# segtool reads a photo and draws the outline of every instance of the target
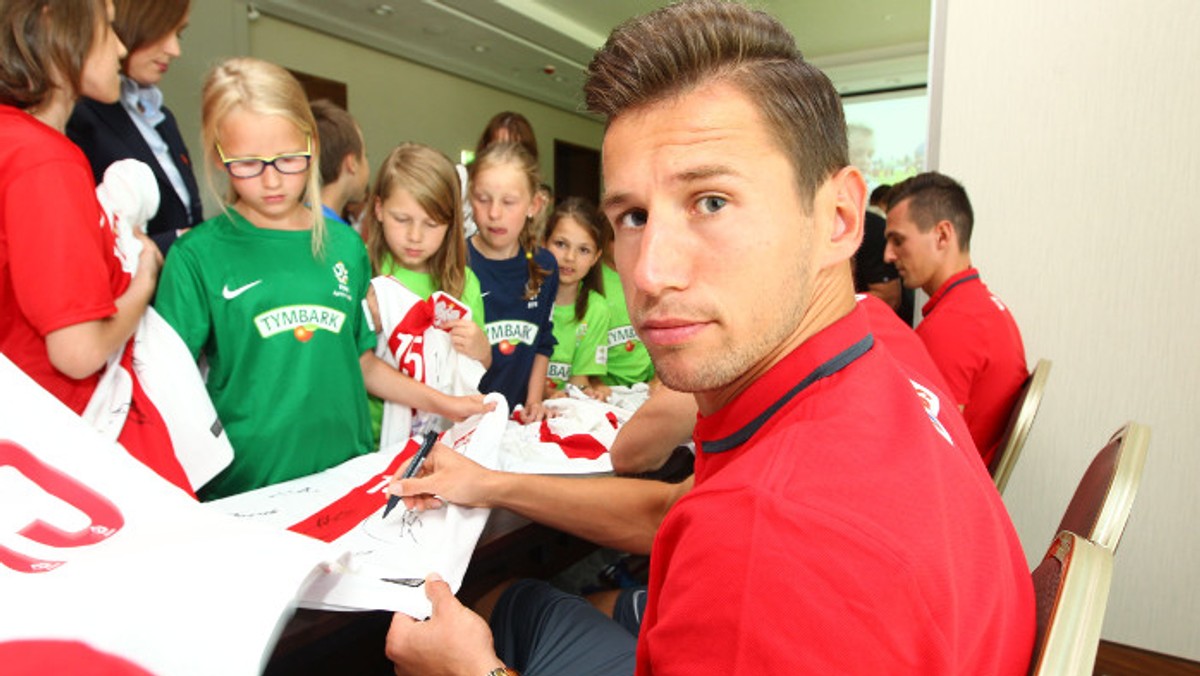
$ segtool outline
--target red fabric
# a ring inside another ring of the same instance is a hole
[[[16,108],[0,105],[0,317],[0,351],[44,388],[77,413],[82,413],[96,388],[101,372],[76,381],[51,365],[44,336],[56,330],[116,314],[115,300],[127,289],[131,276],[123,270],[116,248],[115,235],[97,201],[91,169],[81,151],[63,135]],[[191,488],[173,450],[166,427],[134,377],[134,399],[128,421],[118,440],[130,453],[159,474],[192,494]]]
[[[877,297],[869,294],[857,295],[858,303],[866,311],[871,331],[878,341],[889,350],[898,361],[920,375],[928,385],[933,385],[940,393],[950,393],[949,387],[930,355],[924,344],[911,327],[902,321],[891,307]]]
[[[558,445],[565,456],[572,459],[581,458],[592,460],[597,459],[609,450],[591,434],[574,434],[563,437],[556,434],[549,427],[548,420],[543,419],[540,426],[540,442]]]
[[[979,279],[977,270],[970,268],[948,279],[922,308],[924,319],[915,329],[948,383],[948,392],[963,409],[964,418],[986,466],[990,464],[1000,444],[1006,424],[1028,374],[1023,344],[1019,330],[1009,310]]]
[[[0,350],[32,378],[77,413],[82,413],[97,383],[98,374],[76,381],[52,367],[45,345],[45,334],[72,325],[115,315],[115,299],[128,287],[129,277],[114,254],[115,239],[95,197],[92,173],[81,151],[62,134],[41,123],[23,111],[0,104],[0,316]]]
[[[129,413],[117,441],[134,457],[168,481],[179,487],[192,497],[196,497],[186,473],[178,459],[165,422],[157,409],[146,394],[133,371],[132,349],[126,349],[121,361],[121,366],[132,375],[132,395]]]
[[[332,542],[348,532],[361,522],[386,505],[389,495],[385,490],[389,480],[410,457],[414,456],[420,445],[414,440],[410,439],[402,452],[396,456],[383,473],[373,477],[309,517],[289,527],[291,531],[328,542]]]
[[[1014,529],[959,416],[945,415],[949,402],[931,401],[940,414],[933,419],[897,361],[885,350],[870,349],[842,369],[807,386],[759,427],[748,441],[721,454],[703,450],[747,426],[797,384],[868,334],[866,312],[860,308],[804,343],[720,411],[698,419],[695,488],[670,509],[654,541],[648,604],[638,641],[638,674],[736,673],[741,674],[1024,674],[1034,638],[1034,604],[1029,572]]]
[[[0,642],[0,660],[4,673],[10,676],[41,676],[47,674],[71,674],[75,676],[152,676],[150,672],[129,661],[117,656],[100,652],[80,642],[53,640],[21,640],[23,641]]]

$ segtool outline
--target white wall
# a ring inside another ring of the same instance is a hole
[[[1116,562],[1104,639],[1200,660],[1200,497],[1200,263],[1200,23],[1200,4],[1192,0],[1158,0],[1150,4],[1115,0],[938,0],[946,23],[938,169],[964,181],[977,213],[972,256],[990,287],[1008,302],[1021,326],[1030,363],[1043,356],[1055,361],[1042,409],[1005,495],[1031,563],[1040,558],[1085,467],[1114,430],[1131,418],[1152,427],[1147,468]]]
[[[531,121],[537,135],[544,182],[553,184],[554,139],[599,150],[603,125],[590,119],[541,104],[264,15],[249,22],[244,0],[206,0],[192,3],[191,23],[184,35],[182,58],[175,63],[163,84],[165,99],[179,120],[184,138],[198,162],[202,156],[199,136],[200,90],[204,75],[212,65],[229,56],[248,55],[265,59],[295,70],[347,83],[349,109],[362,127],[373,171],[394,146],[404,140],[424,143],[440,150],[456,162],[461,149],[473,149],[484,126],[494,114],[503,110],[519,111]],[[205,189],[206,213],[211,216],[219,206]]]

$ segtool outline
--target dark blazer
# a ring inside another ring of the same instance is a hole
[[[148,224],[148,234],[157,242],[164,256],[176,238],[176,230],[193,226],[203,220],[201,200],[190,157],[172,113],[164,106],[165,118],[156,128],[168,147],[172,159],[179,170],[190,194],[190,210],[191,216],[136,125],[120,103],[106,104],[81,96],[66,127],[66,135],[81,148],[87,156],[97,183],[102,181],[104,172],[110,164],[118,160],[129,158],[140,160],[148,165],[154,173],[160,192],[160,208]]]

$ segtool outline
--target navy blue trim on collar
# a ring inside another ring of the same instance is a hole
[[[973,280],[977,280],[981,277],[977,271],[956,281],[946,288],[940,295],[939,300],[949,294],[953,289],[962,284]]]
[[[700,442],[701,450],[705,453],[722,453],[733,449],[745,443],[777,412],[803,390],[817,381],[840,371],[870,350],[874,343],[873,334],[868,334],[815,369],[784,395],[743,427],[732,434],[711,442]]]

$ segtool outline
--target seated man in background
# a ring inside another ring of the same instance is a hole
[[[370,173],[364,140],[359,126],[351,114],[327,99],[320,99],[311,103],[312,112],[317,124],[320,147],[321,199],[325,219],[345,225],[350,225],[342,216],[348,203],[364,201],[368,190]]]
[[[627,632],[583,602],[538,582],[519,581],[495,599],[491,626],[460,604],[435,575],[424,586],[434,608],[428,622],[396,614],[386,647],[398,674],[497,674],[511,667],[532,674],[790,674],[1018,674],[1026,671],[1034,637],[1033,585],[1015,531],[960,418],[886,349],[876,349],[864,308],[855,305],[849,261],[860,244],[866,188],[860,172],[848,164],[844,117],[837,91],[821,72],[803,60],[790,34],[771,16],[734,3],[706,0],[673,4],[619,26],[591,63],[585,93],[590,110],[608,118],[603,144],[604,210],[615,227],[618,266],[633,323],[666,386],[696,395],[696,475],[679,485],[614,477],[581,480],[571,504],[537,502],[542,477],[530,476],[522,487],[501,487],[502,472],[462,482],[470,461],[438,444],[415,477],[391,485],[412,509],[434,508],[443,501],[484,506],[504,491],[544,522],[587,528],[627,551],[653,551],[646,608],[639,627]]]
[[[952,178],[935,172],[925,172],[892,187],[889,196],[885,261],[894,262],[906,287],[923,289],[930,298],[922,309],[923,319],[916,329],[949,386],[951,395],[962,411],[985,465],[990,465],[1019,392],[1028,375],[1020,332],[1007,306],[989,291],[972,265],[969,245],[973,224],[973,211],[964,188]]]

